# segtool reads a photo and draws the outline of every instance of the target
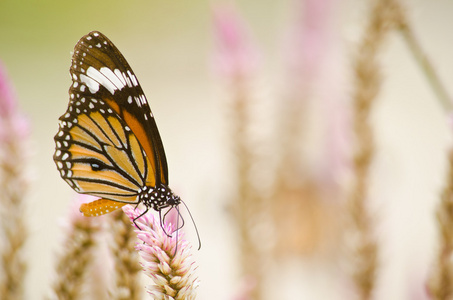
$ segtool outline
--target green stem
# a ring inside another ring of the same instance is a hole
[[[450,111],[453,109],[453,105],[451,99],[446,90],[442,84],[436,72],[427,57],[422,50],[420,45],[414,35],[410,27],[406,24],[402,24],[399,29],[413,56],[425,75],[428,81],[442,106],[448,111]]]

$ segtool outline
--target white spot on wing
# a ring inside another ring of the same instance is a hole
[[[99,90],[99,83],[97,82],[92,78],[83,74],[80,75],[80,80],[89,88],[90,92],[94,94],[95,93]],[[90,68],[92,68],[91,66]]]
[[[145,97],[142,93],[142,95],[140,95],[140,98],[141,102],[143,105],[147,103],[145,102],[147,102]]]
[[[118,78],[119,79],[121,80],[123,87],[126,85],[126,81],[124,76],[124,72],[123,74],[119,69],[115,69],[114,72],[115,74]]]
[[[96,93],[99,89],[99,85],[101,85],[105,87],[111,94],[115,94],[114,93],[117,88],[116,87],[109,78],[111,76],[108,71],[103,71],[107,74],[107,76],[98,70],[93,67],[90,66],[87,70],[86,75],[87,73],[87,77],[91,79],[89,84],[83,80],[82,81],[86,83],[92,93],[93,93],[91,88],[90,85],[94,81],[97,85],[97,89],[93,89]],[[110,72],[115,77],[116,79],[116,77],[112,71],[107,68],[104,69],[111,71]]]
[[[124,73],[122,73],[124,78],[125,78],[127,86],[132,88],[133,86],[131,81],[129,77]]]
[[[135,101],[138,106],[141,107],[141,105],[140,98],[136,96],[134,96]]]
[[[134,86],[138,86],[138,82],[135,76],[136,75],[134,75],[128,70],[127,72],[129,77],[131,80]]]
[[[100,72],[109,80],[116,86],[116,89],[122,89],[125,85],[124,78],[122,78],[121,72],[117,69],[115,69],[115,72],[112,72],[112,70],[106,67],[104,67],[100,69]]]

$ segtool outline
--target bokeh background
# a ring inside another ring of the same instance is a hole
[[[27,195],[26,216],[31,235],[25,249],[29,265],[26,283],[26,299],[40,299],[48,293],[53,274],[54,258],[62,238],[61,225],[75,194],[59,176],[52,159],[54,148],[53,137],[58,127],[58,118],[66,109],[70,82],[69,69],[72,49],[80,37],[92,30],[100,30],[112,40],[128,60],[141,84],[156,118],[166,151],[172,187],[188,204],[200,231],[203,247],[194,253],[201,285],[198,290],[199,299],[231,299],[241,291],[243,280],[239,274],[237,246],[233,222],[228,209],[235,186],[231,136],[228,130],[231,121],[228,87],[216,66],[212,11],[222,1],[163,1],[159,0],[139,1],[57,1],[53,0],[23,1],[1,0],[0,5],[0,58],[13,84],[20,108],[30,120],[31,128],[29,175],[32,187]],[[378,150],[372,170],[370,189],[372,206],[377,216],[377,229],[381,250],[381,261],[375,299],[425,299],[425,281],[432,266],[437,245],[434,211],[445,180],[448,147],[452,128],[448,128],[447,113],[438,102],[400,36],[394,33],[389,38],[381,53],[384,79],[382,89],[372,115]],[[287,43],[297,19],[302,15],[296,0],[270,1],[235,1],[238,11],[245,21],[256,48],[260,55],[254,86],[256,98],[273,103],[264,107],[277,107],[284,90],[288,67]],[[343,299],[348,293],[347,281],[341,271],[328,273],[322,261],[293,257],[278,263],[279,267],[274,269],[267,299]],[[407,3],[409,16],[418,39],[429,56],[446,87],[452,94],[453,70],[453,2],[448,0],[423,1],[415,0]],[[332,48],[328,50],[335,87],[324,86],[325,91],[334,93],[346,104],[350,95],[350,60],[365,22],[367,1],[331,0]],[[189,221],[185,229],[195,249],[197,240]],[[273,117],[272,111],[265,111],[265,115]]]

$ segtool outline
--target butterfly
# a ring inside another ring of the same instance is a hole
[[[78,193],[93,195],[100,199],[80,205],[80,212],[85,216],[97,216],[112,212],[127,204],[143,204],[146,208],[145,213],[151,209],[158,211],[162,223],[161,211],[168,208],[167,214],[173,207],[177,209],[180,216],[178,207],[182,200],[169,187],[167,160],[162,142],[155,120],[142,89],[134,73],[124,57],[112,42],[104,35],[96,30],[80,38],[74,49],[70,71],[72,82],[69,92],[70,99],[67,111],[60,117],[59,129],[54,138],[56,146],[53,158],[62,178]]]

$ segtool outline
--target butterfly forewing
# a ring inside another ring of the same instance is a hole
[[[54,158],[62,178],[74,189],[79,192],[103,198],[80,208],[86,216],[102,214],[121,207],[125,203],[137,203],[137,195],[144,186],[155,186],[160,183],[168,184],[167,164],[162,143],[152,114],[142,90],[133,72],[120,52],[105,36],[98,32],[91,32],[80,40],[75,47],[70,71],[73,82],[69,91],[70,101],[66,113],[60,117],[60,129],[55,137],[56,147]]]
[[[74,49],[71,71],[73,82],[70,93],[101,99],[112,108],[133,132],[144,150],[149,160],[152,171],[148,174],[147,181],[149,185],[154,186],[158,182],[168,184],[168,172],[166,159],[161,139],[155,121],[143,92],[134,73],[123,56],[111,41],[105,36],[98,32],[92,32],[80,39]]]

